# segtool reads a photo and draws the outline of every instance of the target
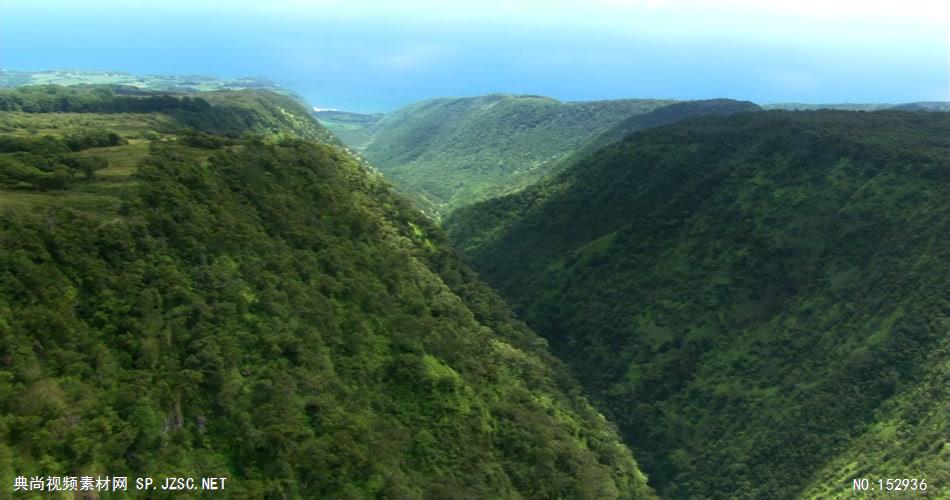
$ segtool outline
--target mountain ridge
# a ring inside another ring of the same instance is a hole
[[[673,101],[636,99],[586,102],[562,102],[542,96],[497,93],[467,98],[440,98],[417,102],[391,113],[386,113],[361,130],[354,131],[354,124],[328,121],[327,126],[353,141],[350,145],[414,199],[423,211],[437,218],[459,206],[522,188],[551,173],[550,168],[557,168],[559,159],[591,138],[631,115],[648,111]],[[316,113],[317,118],[339,116]]]

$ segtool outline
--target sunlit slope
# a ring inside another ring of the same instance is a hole
[[[439,216],[465,205],[515,191],[555,172],[561,165],[559,161],[594,137],[632,115],[648,112],[673,101],[659,100],[621,100],[565,103],[546,97],[494,94],[469,98],[445,98],[419,102],[373,120],[364,120],[360,134],[354,133],[358,121],[351,119],[342,123],[339,115],[332,112],[316,113],[323,123],[350,143],[428,213]]]
[[[127,96],[43,87],[58,98],[0,93],[3,104],[28,102],[30,111],[0,112],[0,405],[0,480],[9,487],[17,476],[227,477],[227,498],[519,498],[644,498],[652,496],[630,453],[607,422],[590,407],[565,369],[546,351],[545,343],[512,317],[503,302],[451,253],[443,235],[384,182],[336,147],[294,137],[321,138],[322,128],[273,97],[257,93],[199,95],[200,101],[156,94]],[[64,102],[80,112],[55,112]],[[30,106],[48,102],[50,113]]]
[[[513,195],[472,206],[445,221],[451,240],[575,372],[599,408],[615,420],[660,494],[667,497],[759,498],[850,494],[850,477],[928,477],[931,495],[946,496],[946,380],[950,271],[950,172],[950,117],[942,113],[769,112],[700,119],[637,133],[588,157],[560,175]]]

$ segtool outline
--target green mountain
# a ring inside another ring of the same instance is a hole
[[[538,205],[550,195],[559,191],[566,183],[561,181],[545,179],[543,188],[535,187],[513,195],[495,198],[488,203],[479,203],[461,208],[452,213],[444,223],[453,233],[453,242],[463,253],[478,254],[478,247],[491,246],[517,222],[521,219],[528,208]],[[682,102],[660,107],[650,112],[635,115],[628,118],[591,140],[585,145],[565,155],[554,170],[559,171],[564,170],[587,157],[637,131],[670,124],[699,116],[729,115],[737,113],[762,111],[760,107],[750,102],[725,99],[714,99]]]
[[[565,156],[561,161],[562,166],[555,170],[559,171],[611,144],[621,140],[633,133],[645,129],[667,125],[699,116],[728,115],[739,113],[762,111],[761,107],[749,101],[739,101],[728,99],[711,99],[679,102],[659,107],[652,111],[631,116],[589,141],[582,147]]]
[[[941,113],[875,112],[770,112],[695,119],[638,133],[593,154],[559,175],[514,194],[459,210],[444,222],[449,235],[479,272],[572,369],[598,408],[616,423],[661,497],[671,498],[851,498],[853,479],[924,479],[930,496],[950,496],[950,420],[947,406],[950,377],[950,201],[950,116]]]
[[[317,118],[384,173],[398,187],[411,196],[426,213],[437,217],[469,204],[519,190],[554,172],[564,157],[631,115],[648,112],[672,102],[663,100],[627,100],[563,103],[547,97],[500,94],[493,94],[471,98],[446,98],[423,101],[381,116],[342,115],[337,112],[317,112]]]
[[[449,250],[444,235],[375,174],[334,146],[329,134],[289,99],[260,91],[186,95],[119,92],[112,88],[43,86],[0,92],[0,380],[0,481],[9,489],[18,476],[225,477],[228,498],[652,498],[631,455],[609,423],[589,406],[575,381],[532,332]],[[133,497],[182,498],[181,491],[130,492]]]

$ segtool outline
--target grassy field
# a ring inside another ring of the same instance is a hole
[[[0,133],[22,136],[35,136],[50,135],[60,137],[89,128],[100,128],[114,131],[128,139],[136,139],[148,136],[161,136],[160,130],[168,130],[174,127],[174,122],[169,116],[157,113],[145,114],[41,113],[5,112],[0,114]]]
[[[267,92],[229,90],[204,93],[201,98],[209,102],[207,111],[202,113],[180,111],[136,113],[45,112],[7,111],[0,113],[0,138],[6,145],[0,150],[0,206],[5,211],[58,211],[67,210],[89,212],[95,216],[112,217],[120,210],[121,198],[139,185],[135,175],[141,162],[150,155],[154,144],[173,144],[187,139],[181,135],[185,130],[192,141],[203,133],[196,130],[223,131],[233,136],[248,132],[276,140],[286,136],[300,136],[321,141],[334,141],[333,136],[311,119],[307,111],[290,98]],[[20,88],[6,92],[5,96],[61,96],[91,95],[113,87],[87,87],[79,92],[66,86]],[[212,150],[199,148],[185,148],[181,154],[200,164],[205,164]],[[114,134],[110,143],[78,145],[75,141],[91,134]],[[68,74],[51,72],[38,75],[39,81],[52,83],[69,78]],[[102,76],[101,80],[115,83],[114,75],[83,75],[83,82],[99,81],[91,77]],[[93,165],[94,174],[82,175],[80,165]]]
[[[0,113],[0,133],[23,137],[64,137],[82,130],[101,128],[115,131],[129,142],[118,146],[87,149],[70,155],[77,157],[98,157],[107,161],[107,166],[97,171],[94,180],[78,183],[64,190],[37,192],[20,188],[0,188],[0,208],[5,214],[9,211],[47,211],[74,210],[111,217],[118,213],[123,195],[138,183],[133,179],[137,166],[148,154],[150,141],[141,137],[147,135],[158,141],[171,140],[171,136],[162,136],[153,130],[170,127],[170,120],[162,115],[130,115],[126,114],[98,115],[70,113],[35,114],[18,112]],[[18,153],[6,153],[0,155],[10,157]]]

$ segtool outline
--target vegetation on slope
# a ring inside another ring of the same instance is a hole
[[[351,119],[345,127],[340,125],[339,116],[333,114],[324,124],[345,139],[356,137],[358,142],[349,143],[405,192],[409,194],[426,213],[438,217],[462,206],[518,190],[554,172],[563,157],[629,116],[650,111],[672,101],[652,100],[629,100],[563,103],[546,97],[493,94],[471,98],[442,98],[416,103],[367,123],[368,130],[358,135],[353,131],[358,122]],[[317,114],[322,121],[324,113]]]
[[[926,479],[929,496],[947,497],[950,480],[950,405],[950,337],[945,335],[920,363],[926,373],[918,384],[911,384],[876,410],[872,424],[868,426],[842,451],[810,477],[802,498],[850,498],[854,496],[847,488],[855,479],[868,478],[871,488],[887,490],[887,480],[916,479],[919,486],[921,479]],[[905,491],[880,491],[862,494],[867,498],[892,498],[903,493],[920,496],[918,492],[907,492],[905,485],[895,481],[896,487],[903,487]],[[943,326],[945,334],[950,328],[944,313]]]
[[[363,151],[372,140],[374,134],[373,130],[375,125],[384,115],[383,113],[367,114],[349,112],[334,110],[321,110],[313,113],[320,123],[332,131],[344,143],[355,150]]]
[[[281,110],[215,113],[216,106],[267,105],[248,94],[219,94],[191,116],[174,107],[151,113],[0,113],[0,144],[12,144],[0,154],[0,480],[10,486],[15,476],[229,477],[225,493],[234,498],[419,498],[423,497],[634,498],[651,496],[631,456],[609,424],[588,405],[575,382],[545,349],[545,343],[512,317],[503,302],[448,250],[443,234],[393,192],[385,182],[334,147],[285,138],[293,129],[241,137],[210,134],[208,130],[260,132]],[[95,163],[90,175],[68,166],[83,159]],[[263,124],[227,121],[240,115],[266,119]],[[50,174],[64,178],[61,184],[43,183]],[[92,139],[73,142],[80,130]],[[183,122],[204,130],[182,130]]]
[[[659,107],[650,112],[637,114],[629,117],[588,142],[582,147],[570,153],[562,161],[563,167],[555,169],[559,171],[611,144],[621,140],[633,133],[642,130],[671,124],[691,118],[702,116],[727,115],[738,113],[762,111],[761,107],[749,101],[738,101],[730,99],[711,99],[679,102]]]
[[[572,368],[599,408],[616,422],[660,495],[673,498],[752,498],[849,495],[853,477],[928,478],[931,495],[948,496],[946,388],[950,302],[950,169],[950,117],[939,113],[825,112],[768,112],[700,119],[641,132],[600,151],[560,175],[517,194],[473,206],[467,215],[445,221],[450,235],[480,272]]]
[[[247,133],[255,133],[275,137],[296,137],[329,144],[342,145],[329,131],[311,118],[308,111],[292,98],[271,92],[250,90],[206,92],[197,96],[142,90],[132,87],[93,85],[66,87],[55,85],[42,85],[0,90],[0,111],[13,111],[29,113],[97,113],[104,114],[141,113],[161,113],[174,121],[177,128],[187,127],[202,131],[235,136]]]
[[[492,245],[524,216],[527,210],[538,205],[570,183],[565,180],[576,174],[569,172],[559,179],[553,177],[539,181],[538,186],[511,195],[495,198],[489,203],[479,203],[459,208],[450,215],[444,224],[453,231],[453,241],[463,253],[476,254],[478,248]],[[640,130],[671,124],[691,118],[703,116],[728,115],[737,113],[761,111],[760,107],[751,102],[726,99],[687,101],[664,106],[647,113],[637,114],[624,120],[571,153],[565,155],[560,162],[562,166],[553,170],[563,170],[606,147]]]

